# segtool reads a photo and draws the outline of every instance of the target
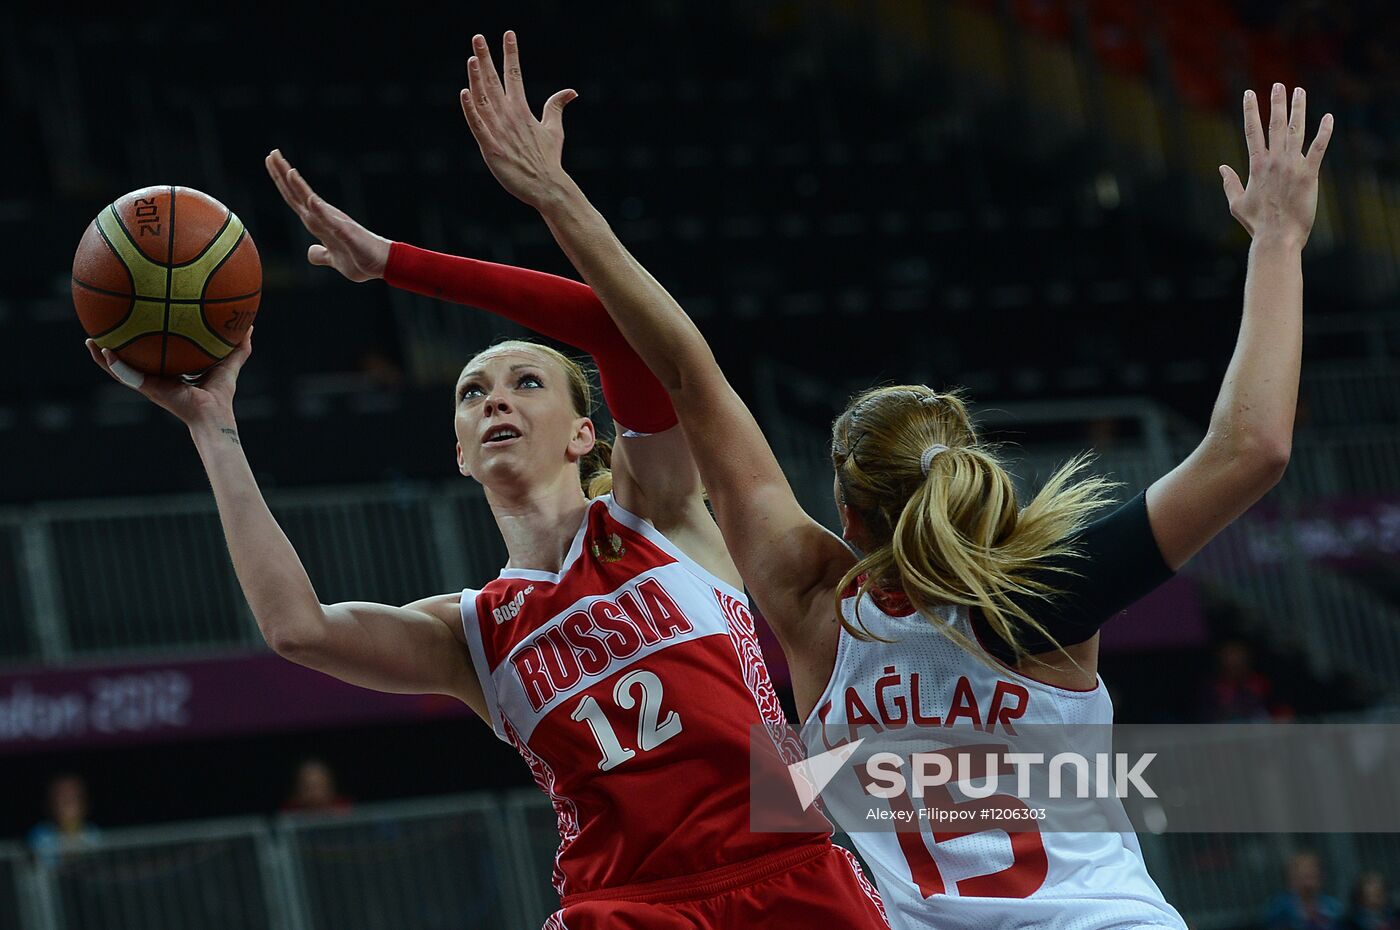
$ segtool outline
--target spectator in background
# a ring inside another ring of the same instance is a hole
[[[1385,880],[1381,873],[1376,871],[1367,871],[1360,875],[1353,886],[1346,918],[1342,925],[1345,930],[1400,930],[1400,921],[1390,903]]]
[[[1244,722],[1292,719],[1292,708],[1274,699],[1272,683],[1268,677],[1254,668],[1252,648],[1242,639],[1233,638],[1221,641],[1216,650],[1217,669],[1204,696],[1203,714],[1206,720],[1213,722]]]
[[[302,761],[297,768],[291,795],[281,808],[282,813],[340,813],[351,809],[351,802],[339,793],[334,772],[324,760],[312,757]]]
[[[47,865],[56,865],[69,853],[98,846],[100,837],[98,829],[88,821],[89,803],[86,784],[81,777],[73,774],[62,774],[50,780],[47,793],[48,819],[36,825],[29,834],[29,845],[35,857]]]
[[[1316,853],[1310,850],[1303,850],[1294,854],[1288,862],[1287,875],[1289,890],[1276,896],[1271,902],[1267,913],[1266,924],[1268,930],[1341,930],[1342,907],[1337,898],[1324,894],[1321,862]]]

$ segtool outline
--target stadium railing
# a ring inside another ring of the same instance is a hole
[[[515,840],[515,854],[519,869],[519,883],[522,894],[522,914],[528,916],[528,926],[542,926],[544,921],[558,906],[558,896],[552,884],[552,876],[558,844],[557,817],[547,798],[534,789],[523,789],[509,795],[503,807],[510,834]]]
[[[261,639],[238,590],[211,498],[206,495],[174,496],[46,504],[0,514],[0,578],[14,578],[14,585],[0,585],[0,663],[15,665],[261,649]],[[402,604],[429,593],[458,590],[494,576],[504,554],[495,525],[478,487],[464,481],[455,486],[412,484],[268,493],[269,502],[301,555],[323,601],[366,599]],[[1250,528],[1244,520],[1223,535],[1187,569],[1247,606],[1269,613],[1309,649],[1320,671],[1345,670],[1384,680],[1400,651],[1400,612],[1376,591],[1294,552],[1282,566],[1257,566],[1247,558]],[[1400,438],[1382,429],[1353,426],[1303,432],[1295,443],[1292,465],[1273,499],[1283,521],[1291,521],[1294,504],[1319,498],[1389,496],[1400,490]],[[1170,416],[1145,403],[1114,400],[1116,415],[1140,421],[1132,439],[1103,446],[1093,467],[1123,482],[1123,494],[1134,493],[1170,469],[1192,446]],[[762,411],[768,432],[802,502],[819,520],[835,521],[826,437],[784,416],[775,402]],[[1010,449],[1012,471],[1024,489],[1032,488],[1082,447],[1041,444]],[[1104,403],[1077,401],[1066,404],[1006,405],[997,416],[1026,424],[1039,417],[1062,422],[1077,411],[1088,421],[1110,409]]]
[[[33,871],[26,850],[18,844],[0,844],[0,927],[13,927],[28,930],[40,930],[39,916],[36,909],[38,898],[34,885]]]
[[[293,929],[277,875],[278,866],[266,823],[258,819],[241,819],[108,831],[89,848],[70,852],[57,861],[36,860],[35,913],[39,921],[31,930],[184,930],[193,926],[210,930]]]
[[[0,642],[0,661],[56,663],[79,658],[137,656],[261,648],[261,638],[238,589],[213,502],[206,494],[49,504],[0,517],[0,571],[22,579],[0,604],[7,618],[22,617],[24,624],[0,624],[7,632]],[[267,495],[271,506],[299,552],[324,602],[361,599],[401,604],[434,592],[456,590],[494,575],[500,563],[498,534],[476,488],[443,489],[414,486],[340,489]]]
[[[1261,925],[1268,899],[1284,890],[1286,863],[1291,854],[1306,849],[1316,851],[1323,860],[1325,887],[1343,901],[1352,880],[1363,870],[1376,870],[1392,875],[1400,866],[1400,835],[1387,833],[1279,834],[1184,833],[1138,834],[1149,869],[1166,896],[1198,930],[1208,930]],[[1400,705],[1388,705],[1362,712],[1329,715],[1308,719],[1308,723],[1400,724]]]
[[[550,880],[556,846],[555,815],[546,797],[530,789],[503,795],[492,792],[367,805],[344,814],[201,822],[104,832],[94,847],[70,853],[60,861],[31,861],[16,845],[0,846],[0,926],[31,930],[164,930],[178,928],[310,930],[411,926],[420,930],[536,930],[558,905]],[[1140,835],[1149,868],[1167,897],[1199,930],[1220,930],[1258,924],[1270,896],[1283,888],[1286,857],[1303,847],[1315,849],[1323,858],[1328,887],[1340,892],[1361,869],[1400,870],[1400,836],[1385,834],[1338,835],[1146,833]],[[1400,708],[1385,715],[1330,717],[1327,722],[1400,721]]]
[[[374,930],[381,927],[448,928],[510,926],[520,914],[538,914],[541,902],[523,898],[531,871],[522,867],[517,832],[510,827],[512,806],[502,807],[493,797],[481,794],[383,804],[342,814],[288,815],[278,820],[276,831],[284,857],[283,880],[298,930]]]

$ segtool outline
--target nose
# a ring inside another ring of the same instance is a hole
[[[510,413],[511,409],[508,399],[504,396],[494,391],[488,395],[483,403],[483,415],[490,416],[498,413],[505,414]]]

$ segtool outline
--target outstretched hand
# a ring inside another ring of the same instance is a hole
[[[250,326],[241,343],[225,357],[192,382],[181,378],[161,377],[145,374],[124,362],[108,349],[99,348],[93,339],[87,339],[85,343],[94,362],[116,380],[174,415],[191,428],[202,419],[212,417],[232,418],[232,404],[240,371],[251,354],[252,327]]]
[[[1244,129],[1249,157],[1248,186],[1243,185],[1235,171],[1225,164],[1219,167],[1231,213],[1253,237],[1278,236],[1301,245],[1306,243],[1315,219],[1317,204],[1319,170],[1333,130],[1334,120],[1330,113],[1322,118],[1317,134],[1305,153],[1303,147],[1306,122],[1306,92],[1300,86],[1294,89],[1291,114],[1286,101],[1284,84],[1278,83],[1272,89],[1267,143],[1261,121],[1257,97],[1253,91],[1247,91],[1244,98]]]
[[[316,194],[297,169],[293,168],[280,151],[275,149],[264,159],[267,169],[284,200],[299,217],[308,231],[320,241],[308,248],[307,258],[312,265],[332,267],[354,283],[382,277],[387,266],[391,241],[372,233],[342,211],[328,203]]]
[[[568,178],[561,165],[563,138],[562,114],[565,106],[579,95],[572,89],[558,91],[545,102],[541,119],[536,120],[525,97],[516,35],[508,30],[503,39],[504,83],[496,70],[485,38],[477,34],[473,39],[473,54],[468,61],[469,87],[459,92],[463,112],[490,171],[507,191],[526,203],[537,208],[566,187]]]

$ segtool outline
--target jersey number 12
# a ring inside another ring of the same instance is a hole
[[[674,711],[667,712],[664,721],[660,717],[664,686],[658,676],[647,670],[635,670],[620,678],[613,689],[613,700],[621,709],[630,710],[638,706],[638,699],[633,693],[640,690],[640,708],[638,713],[637,746],[640,751],[650,751],[680,733],[683,727],[679,714]],[[570,715],[573,720],[586,722],[603,753],[597,768],[603,771],[610,770],[634,757],[637,751],[623,746],[599,703],[590,695],[584,697]]]

